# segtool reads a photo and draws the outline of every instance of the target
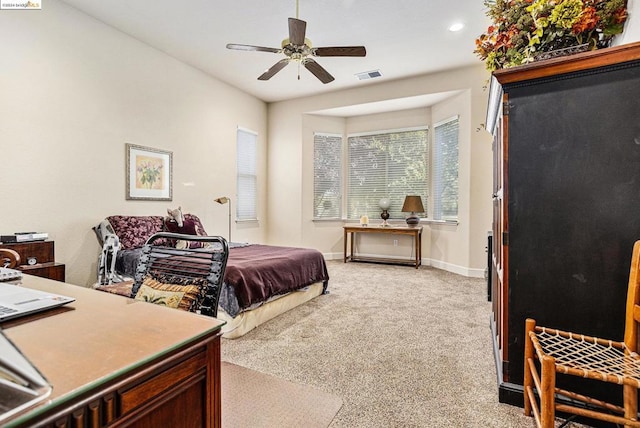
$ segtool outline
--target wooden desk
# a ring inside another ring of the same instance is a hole
[[[111,425],[144,427],[177,426],[221,427],[220,352],[220,328],[224,323],[212,318],[142,302],[81,287],[25,275],[22,281],[24,286],[75,297],[77,302],[39,314],[2,323],[4,332],[41,372],[54,387],[49,402],[38,406],[10,421],[6,427],[93,427]]]
[[[355,225],[353,226],[343,226],[344,232],[344,262],[351,261],[355,261],[396,264],[411,265],[417,268],[421,265],[421,252],[422,234],[423,226],[414,227],[402,226],[365,226]],[[370,257],[366,257],[354,255],[354,238],[357,233],[391,234],[406,235],[410,235],[414,237],[415,255],[415,260],[409,260],[394,258]],[[350,243],[350,251],[347,256],[347,243],[349,234],[351,236]]]

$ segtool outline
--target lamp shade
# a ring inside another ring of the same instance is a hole
[[[412,212],[416,213],[417,212],[421,213],[425,211],[422,201],[420,196],[413,196],[409,195],[411,196],[406,196],[403,206],[401,210],[403,212]]]
[[[381,200],[380,198],[379,204],[380,208],[384,210],[388,210],[390,206],[390,199],[388,198],[382,198]]]

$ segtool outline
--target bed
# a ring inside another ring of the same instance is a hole
[[[322,294],[326,294],[329,278],[325,260],[321,253],[315,249],[240,243],[230,243],[229,255],[220,296],[217,318],[227,322],[222,329],[224,338],[237,338],[277,316]],[[104,291],[131,296],[132,280],[142,250],[139,239],[134,242],[128,242],[126,247],[116,252],[114,261],[115,277],[122,281],[107,285],[97,284],[95,288]],[[108,217],[106,221],[116,225],[114,232],[118,234],[118,228],[122,228],[124,216],[116,218]],[[139,224],[134,221],[137,233],[141,230]]]
[[[223,285],[220,295],[218,318],[227,322],[223,329],[223,337],[232,338],[239,337],[261,324],[326,292],[329,278],[324,257],[317,250],[304,248],[231,243]],[[133,277],[141,252],[140,248],[118,251],[116,258],[116,272],[125,277]],[[126,289],[121,286],[118,294],[130,294],[131,288]]]

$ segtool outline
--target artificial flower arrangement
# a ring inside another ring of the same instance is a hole
[[[486,32],[477,38],[475,52],[485,63],[489,71],[510,67],[531,62],[540,57],[543,53],[578,46],[591,50],[609,46],[613,37],[621,33],[627,17],[626,0],[484,0],[488,15],[493,22]]]

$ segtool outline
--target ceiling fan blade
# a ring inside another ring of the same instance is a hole
[[[283,59],[281,60],[275,64],[261,75],[258,78],[258,80],[268,80],[272,77],[289,63],[289,59],[287,58],[288,59]]]
[[[313,59],[307,58],[303,63],[306,68],[319,79],[322,83],[326,84],[334,80],[334,77],[325,69],[319,64],[315,61]]]
[[[319,57],[334,56],[361,57],[366,56],[366,50],[364,46],[341,46],[337,47],[318,47],[312,49],[312,54]]]
[[[275,53],[281,53],[283,49],[266,47],[240,44],[227,44],[226,46],[228,49],[248,51],[257,51]]]
[[[304,44],[306,29],[306,22],[295,18],[288,18],[289,28],[289,40],[291,44],[299,46],[305,45]]]

